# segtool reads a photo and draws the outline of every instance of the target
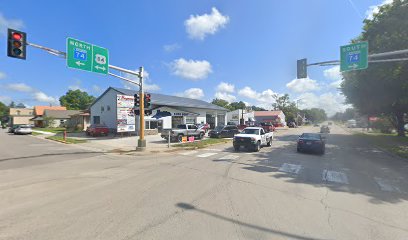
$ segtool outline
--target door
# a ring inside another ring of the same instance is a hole
[[[188,125],[188,127],[187,132],[189,136],[198,136],[199,134],[200,133],[196,130],[199,129],[194,125]]]
[[[261,139],[261,144],[266,144],[266,135],[264,129],[261,129],[260,133]]]

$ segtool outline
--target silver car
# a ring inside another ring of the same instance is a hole
[[[31,126],[27,125],[22,125],[20,126],[14,130],[14,134],[32,134],[33,130],[32,130]]]

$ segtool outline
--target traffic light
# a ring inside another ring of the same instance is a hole
[[[140,99],[138,94],[134,94],[134,107],[136,108],[140,106]]]
[[[306,58],[304,59],[297,60],[297,79],[306,78],[307,78],[307,60]]]
[[[152,110],[144,110],[146,116],[148,116],[152,115]]]
[[[19,31],[11,29],[8,29],[8,36],[7,51],[7,55],[10,57],[22,59],[26,60],[26,33]]]
[[[147,94],[144,95],[144,108],[150,108],[151,104],[151,95],[147,93]]]
[[[140,110],[137,109],[137,111],[135,108],[134,112],[135,116],[141,115],[140,114]]]

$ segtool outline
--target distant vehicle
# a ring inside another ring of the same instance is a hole
[[[185,136],[193,136],[196,138],[200,139],[204,138],[205,134],[205,130],[204,129],[200,129],[196,126],[192,124],[181,124],[176,127],[177,128],[168,129],[164,129],[161,133],[161,137],[167,140],[168,140],[169,134],[170,132],[170,140],[173,141],[175,140],[179,142],[182,142],[182,138]]]
[[[330,133],[330,129],[327,125],[323,125],[322,127],[321,125],[320,132],[321,133]]]
[[[30,125],[21,125],[14,130],[14,134],[19,135],[32,134],[33,131]]]
[[[326,153],[325,152],[325,142],[323,138],[320,134],[314,133],[304,133],[298,138],[297,145],[297,152],[309,151],[316,152],[322,154]]]
[[[275,126],[270,122],[261,122],[260,125],[264,130],[266,132],[271,132],[275,131]]]
[[[320,125],[316,123],[312,126],[317,127],[321,126]]]
[[[227,122],[227,125],[236,126],[237,126],[237,123],[233,122]]]
[[[352,119],[350,120],[348,120],[346,124],[347,127],[350,128],[356,128],[357,127],[357,123],[356,120]]]
[[[212,138],[222,138],[227,137],[225,138],[230,138],[234,137],[234,135],[239,133],[237,126],[227,125],[225,126],[218,126],[214,129],[210,131],[209,130],[208,136]]]
[[[100,124],[91,124],[86,130],[86,135],[94,137],[100,135],[98,136],[106,135],[106,137],[109,133],[109,129],[106,125]]]
[[[328,122],[328,124],[329,126],[333,124],[332,122]]]
[[[241,146],[245,147],[247,149],[251,149],[258,152],[263,145],[270,146],[271,146],[273,139],[273,132],[270,132],[266,133],[263,128],[259,127],[246,127],[241,133],[234,136],[233,142],[233,146],[235,150],[235,151],[239,151]]]
[[[288,125],[289,128],[296,128],[297,126],[295,122],[289,122]]]
[[[15,129],[16,129],[21,125],[14,125],[10,127],[9,126],[8,133],[14,133]]]

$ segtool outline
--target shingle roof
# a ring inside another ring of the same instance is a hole
[[[66,110],[66,107],[58,106],[34,106],[34,112],[36,116],[41,115],[39,116],[43,115],[45,110]]]
[[[281,112],[283,111],[279,110],[277,111],[255,111],[254,114],[255,117],[268,116],[277,116],[283,113]]]
[[[202,100],[188,98],[168,95],[156,93],[151,93],[151,104],[156,105],[168,106],[177,107],[183,107],[200,108],[207,109],[225,111],[229,111],[226,109],[221,107],[207,102]],[[119,88],[110,87],[100,97],[96,99],[94,103],[107,92],[110,88],[115,90],[116,91],[125,95],[133,95],[139,92],[135,90],[134,90]]]
[[[45,110],[44,112],[44,116],[51,117],[59,119],[67,119],[72,118],[69,116],[74,115],[82,112],[79,110]]]

